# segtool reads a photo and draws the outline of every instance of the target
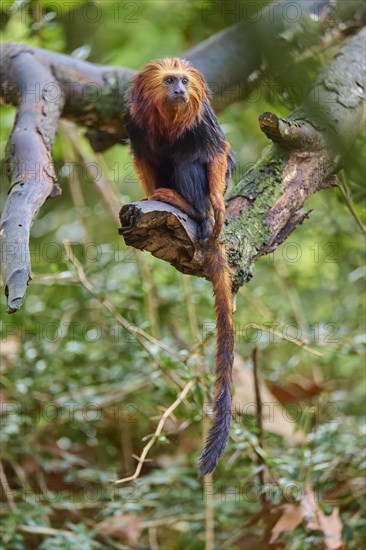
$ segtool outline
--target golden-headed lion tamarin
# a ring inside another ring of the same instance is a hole
[[[234,340],[232,316],[233,310],[230,272],[224,245],[217,240],[223,224],[225,212],[224,194],[230,174],[235,168],[235,159],[209,102],[210,92],[202,74],[187,61],[179,58],[168,58],[149,63],[134,77],[125,97],[125,121],[134,159],[135,170],[148,199],[161,201],[174,205],[198,222],[198,239],[205,244],[203,248],[207,263],[207,271],[213,286],[217,319],[217,338],[214,416],[199,466],[199,475],[202,476],[213,471],[228,442],[231,417],[231,393]]]

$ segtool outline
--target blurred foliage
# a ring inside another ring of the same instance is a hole
[[[205,545],[205,513],[212,492],[216,548],[261,548],[243,540],[260,540],[261,526],[244,527],[260,509],[259,491],[248,494],[246,483],[258,483],[257,434],[253,417],[236,416],[231,440],[212,482],[206,480],[206,493],[196,475],[196,463],[202,443],[202,409],[211,392],[214,340],[207,333],[215,320],[208,282],[182,276],[167,264],[127,248],[117,233],[117,224],[100,192],[100,185],[118,206],[141,197],[127,147],[113,147],[101,157],[94,157],[80,130],[65,122],[55,147],[54,159],[63,195],[46,203],[32,229],[31,253],[34,276],[22,310],[11,318],[5,314],[6,302],[2,292],[2,469],[2,547],[8,549],[98,549],[121,548],[202,549]],[[297,407],[285,415],[276,409],[274,424],[286,422],[307,435],[300,445],[265,431],[264,449],[267,497],[274,506],[284,502],[284,493],[296,503],[307,483],[314,487],[326,515],[339,505],[347,548],[356,550],[362,547],[363,456],[364,352],[364,237],[338,189],[318,193],[307,204],[312,216],[273,254],[257,262],[254,280],[238,294],[236,315],[237,351],[250,371],[252,346],[259,345],[262,378],[282,391],[294,382],[303,387],[315,381],[321,392],[293,399]],[[1,42],[15,41],[85,58],[93,62],[140,68],[148,59],[180,53],[237,20],[238,11],[223,11],[220,2],[158,0],[145,2],[64,0],[3,1],[0,10]],[[257,159],[266,142],[257,125],[258,114],[270,110],[286,115],[312,83],[316,69],[328,59],[325,53],[264,78],[262,87],[245,102],[232,105],[219,117],[240,163],[234,181]],[[364,221],[365,137],[361,137],[348,154],[342,177],[357,216]],[[112,488],[108,481],[132,474],[143,449],[162,415],[190,379],[196,380],[193,390],[176,409],[149,455],[138,480]],[[324,548],[321,535],[299,528],[284,537],[286,550]],[[98,300],[79,282],[75,265],[68,260],[62,241],[71,241],[73,253],[97,292]],[[14,117],[14,108],[1,107],[1,159]],[[143,346],[133,333],[121,328],[119,316],[158,339]],[[84,161],[95,162],[97,183],[86,172]],[[103,298],[114,304],[116,313],[107,312]],[[172,347],[176,354],[162,350],[161,343]],[[6,199],[6,184],[1,195],[2,205]],[[286,491],[296,484],[297,494]],[[118,529],[110,522],[117,517]]]

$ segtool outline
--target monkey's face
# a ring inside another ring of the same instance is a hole
[[[172,105],[177,106],[182,106],[189,102],[189,79],[187,75],[183,73],[172,73],[164,76],[163,79],[163,86],[165,90],[165,97],[166,101]]]
[[[140,126],[146,128],[151,132],[160,135],[163,128],[169,128],[173,135],[177,135],[186,129],[193,127],[202,114],[204,102],[208,100],[209,90],[202,74],[185,60],[178,58],[168,58],[148,63],[143,70],[136,74],[126,96],[126,102],[130,108],[131,115]]]

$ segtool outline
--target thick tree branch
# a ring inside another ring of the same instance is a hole
[[[61,191],[57,185],[52,160],[52,149],[56,133],[59,117],[63,107],[64,99],[57,82],[48,69],[35,60],[30,63],[31,54],[25,51],[14,57],[11,69],[14,80],[24,79],[29,87],[21,89],[15,124],[7,145],[7,171],[11,186],[8,199],[3,212],[0,225],[0,232],[2,248],[3,275],[8,302],[8,312],[11,313],[19,309],[29,281],[31,270],[29,252],[29,239],[30,227],[40,208],[48,197],[58,195]],[[46,92],[51,89],[57,94],[57,100],[50,100]]]
[[[103,150],[117,143],[121,143],[126,137],[123,118],[123,97],[131,76],[136,72],[127,68],[99,66],[64,55],[36,48],[32,48],[19,44],[5,44],[1,46],[0,81],[0,94],[6,103],[18,105],[22,91],[27,92],[30,99],[33,91],[32,81],[28,81],[28,74],[19,73],[14,74],[13,69],[14,60],[25,51],[29,53],[28,62],[34,73],[35,89],[40,93],[42,89],[37,78],[38,67],[42,66],[49,73],[51,82],[56,80],[64,99],[64,105],[62,116],[90,129],[90,137],[93,147],[96,152]],[[57,93],[46,82],[46,90],[50,96],[50,100],[57,100]],[[36,102],[38,95],[33,95]]]
[[[223,235],[228,251],[229,260],[234,272],[234,290],[251,278],[254,262],[261,256],[275,249],[310,214],[301,211],[308,197],[320,190],[338,184],[335,176],[341,165],[342,154],[351,146],[362,124],[365,98],[365,75],[366,71],[364,54],[366,33],[365,28],[347,42],[329,66],[321,70],[313,88],[301,107],[286,119],[282,119],[271,113],[264,113],[260,118],[261,129],[276,143],[266,148],[256,165],[248,171],[227,197],[227,209]],[[191,259],[192,266],[191,273],[209,278],[204,263],[199,270],[197,263],[202,256],[199,244],[194,242],[195,234],[190,221],[189,231],[185,230],[187,221],[181,222],[182,214],[177,214],[168,206],[156,208],[156,203],[146,202],[123,206],[120,214],[121,230],[127,244],[149,251],[158,257],[170,262],[179,270],[188,273],[187,257]],[[153,239],[149,238],[150,227],[159,228]],[[169,247],[165,241],[167,234],[166,227],[169,227]],[[134,232],[144,226],[142,234]]]
[[[59,116],[66,117],[88,128],[87,135],[95,151],[102,151],[116,143],[124,143],[126,138],[122,112],[124,92],[134,71],[125,68],[101,67],[66,56],[17,44],[4,44],[1,49],[0,72],[0,94],[4,101],[17,106],[17,119],[7,147],[7,164],[11,188],[1,221],[2,255],[5,285],[10,313],[16,311],[21,305],[31,273],[29,258],[29,236],[31,224],[45,200],[59,192],[52,162],[51,154]],[[215,94],[215,107],[220,109],[251,92],[253,80],[258,83],[262,71],[263,59],[274,69],[291,65],[294,56],[336,35],[338,40],[342,35],[352,32],[361,25],[365,16],[365,3],[359,0],[310,2],[306,0],[298,0],[296,18],[287,10],[294,6],[293,2],[274,2],[256,13],[246,12],[237,15],[242,22],[221,32],[184,54],[204,73]],[[202,270],[199,251],[192,240],[189,251],[180,246],[177,259],[171,259],[172,263],[185,272],[199,274]],[[263,129],[274,123],[273,132],[281,132],[272,116],[262,118]],[[163,221],[164,213],[160,210],[159,219],[168,228],[176,214],[171,214]],[[294,217],[281,232],[283,239],[294,221]],[[243,277],[250,277],[250,271],[245,268]],[[278,125],[290,127],[288,122],[281,121]],[[304,140],[305,126],[299,139]],[[220,3],[212,9],[223,9]],[[294,123],[290,133],[295,136]],[[257,232],[255,226],[247,231]],[[238,208],[235,202],[229,209]],[[232,250],[235,257],[242,256]],[[147,226],[144,220],[140,229]],[[146,212],[146,203],[141,211]]]

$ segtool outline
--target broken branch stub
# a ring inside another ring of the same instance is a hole
[[[197,226],[195,222],[175,207],[162,202],[146,200],[124,205],[120,212],[121,227],[118,232],[124,237],[126,244],[135,248],[148,251],[156,257],[168,262],[178,270],[185,274],[189,273],[197,276],[206,277],[204,266],[202,250],[197,240]]]

